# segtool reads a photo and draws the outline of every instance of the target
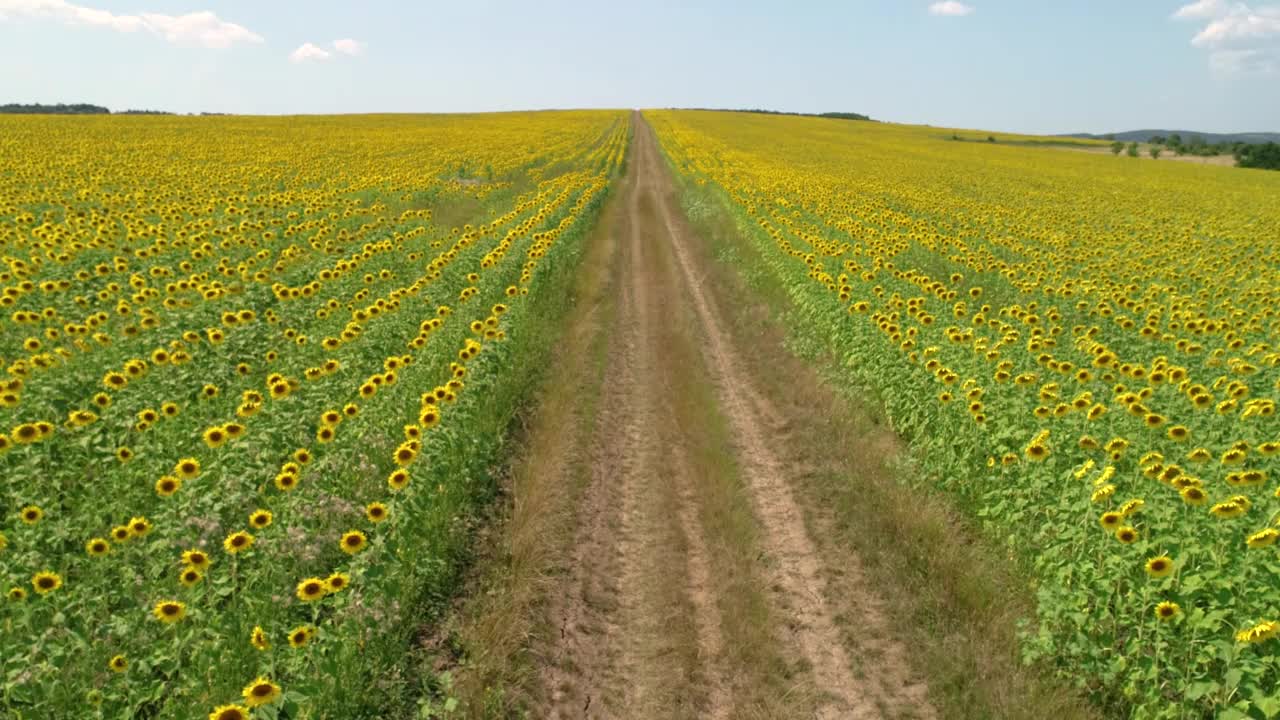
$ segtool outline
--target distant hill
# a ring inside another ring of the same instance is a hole
[[[720,108],[687,108],[693,110],[720,112],[734,112],[806,117],[816,117],[834,119],[869,121],[875,121],[870,117],[859,113],[845,112],[803,113],[750,108],[746,109]]]
[[[1146,142],[1153,137],[1169,137],[1176,134],[1180,136],[1184,142],[1190,142],[1193,137],[1201,137],[1206,144],[1236,143],[1263,144],[1269,142],[1280,142],[1280,133],[1274,132],[1214,133],[1181,130],[1166,130],[1150,129],[1119,132],[1108,135],[1100,134],[1079,133],[1058,135],[1057,137],[1065,137],[1096,140],[1115,140],[1125,142]]]

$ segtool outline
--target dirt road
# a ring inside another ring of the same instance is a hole
[[[743,322],[760,309],[734,268],[713,258],[710,244],[690,229],[652,129],[636,114],[628,168],[586,249],[560,349],[510,471],[505,519],[451,632],[466,658],[457,669],[457,692],[471,717],[613,718],[936,718],[928,697],[849,543],[838,540],[847,530],[807,483],[820,476],[841,486],[879,471],[894,442],[835,422],[857,415],[781,344],[775,324]]]
[[[594,336],[603,353],[596,387],[565,388],[565,392],[598,397],[594,413],[532,430],[531,445],[557,446],[532,470],[541,483],[573,488],[561,501],[572,504],[572,535],[542,604],[549,630],[529,640],[542,692],[533,692],[537,716],[554,718],[781,717],[845,718],[933,717],[922,683],[911,677],[902,647],[894,645],[876,594],[858,581],[856,557],[823,557],[791,486],[804,474],[786,452],[788,419],[758,387],[716,298],[703,284],[709,260],[681,214],[671,178],[652,131],[637,113],[630,164],[592,264],[609,269],[593,309],[563,351],[580,384]]]

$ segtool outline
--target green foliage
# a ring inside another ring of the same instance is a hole
[[[1247,145],[1237,149],[1235,155],[1239,167],[1274,170],[1280,170],[1280,144],[1272,142],[1261,145]]]

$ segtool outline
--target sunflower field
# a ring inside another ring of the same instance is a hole
[[[1033,146],[1023,138],[958,143],[952,130],[808,118],[779,118],[748,114],[664,111],[648,113],[669,159],[690,190],[725,202],[790,295],[792,340],[804,354],[836,357],[850,381],[879,397],[896,429],[912,441],[918,482],[948,493],[1031,573],[1038,614],[1022,634],[1026,661],[1049,663],[1120,715],[1144,718],[1280,718],[1280,293],[1280,177],[1274,173],[1112,157],[1108,155]]]
[[[581,242],[623,158],[630,130],[625,112],[594,111],[489,115],[262,118],[3,117],[0,121],[0,481],[4,504],[0,528],[0,707],[13,718],[379,718],[398,678],[387,676],[412,640],[424,608],[450,595],[474,510],[495,492],[488,470],[507,420],[531,381],[529,365],[550,349],[541,317],[561,304]]]

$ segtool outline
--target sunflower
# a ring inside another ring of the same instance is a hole
[[[1180,442],[1187,440],[1190,436],[1190,431],[1185,425],[1173,425],[1167,429],[1167,437],[1173,441]]]
[[[1259,643],[1264,642],[1280,634],[1280,622],[1274,621],[1264,621],[1237,633],[1236,640],[1242,643]]]
[[[131,518],[128,524],[131,533],[131,537],[143,537],[149,533],[152,529],[153,525],[147,518],[139,516]]]
[[[258,677],[241,691],[247,705],[251,708],[269,704],[278,700],[281,694],[281,688],[266,677]]]
[[[161,621],[167,624],[173,624],[183,619],[186,614],[186,605],[180,601],[172,600],[162,600],[155,604],[152,611],[154,616]]]
[[[176,403],[170,402],[166,402],[161,405],[161,412],[163,416],[171,418],[177,416],[180,412],[180,408]]]
[[[127,669],[128,665],[127,658],[121,654],[117,654],[108,660],[108,668],[113,671],[118,673],[123,672]]]
[[[407,443],[399,445],[394,455],[394,462],[400,466],[408,466],[416,459],[418,451]]]
[[[424,405],[419,416],[419,424],[424,430],[433,428],[440,422],[440,414],[436,405]]]
[[[44,513],[42,509],[35,505],[31,505],[23,508],[20,512],[20,516],[23,523],[27,525],[34,525],[40,522],[44,518]]]
[[[161,497],[171,497],[181,488],[182,482],[179,478],[169,475],[165,475],[158,479],[155,484],[155,490]]]
[[[1255,549],[1268,547],[1274,545],[1280,537],[1280,531],[1275,528],[1267,528],[1248,536],[1246,543],[1248,548]]]
[[[199,583],[203,578],[203,574],[195,567],[187,566],[180,574],[179,579],[181,584],[186,587],[192,587]]]
[[[384,503],[378,502],[371,502],[366,506],[365,511],[366,516],[369,521],[376,524],[385,520],[389,515],[389,509]]]
[[[336,593],[345,589],[350,583],[350,575],[340,572],[334,572],[325,580],[329,593]]]
[[[354,417],[359,414],[359,406],[353,403],[347,403],[343,408],[343,414],[349,418]]]
[[[1196,463],[1202,463],[1207,462],[1212,459],[1212,453],[1207,449],[1202,447],[1200,448],[1196,448],[1189,452],[1187,456],[1188,461]]]
[[[1118,541],[1124,544],[1131,544],[1137,540],[1139,536],[1138,530],[1130,526],[1124,526],[1115,531],[1115,536]]]
[[[1176,619],[1181,613],[1181,608],[1177,603],[1169,601],[1162,601],[1155,608],[1155,615],[1159,620],[1167,622]]]
[[[301,448],[294,451],[292,455],[294,461],[301,465],[308,465],[312,460],[312,455],[310,451],[304,448]]]
[[[316,628],[309,626],[298,626],[289,632],[288,637],[288,642],[292,648],[301,648],[308,644],[314,637],[316,633]]]
[[[269,649],[270,645],[267,635],[263,629],[259,626],[255,626],[251,632],[250,637],[250,641],[251,645],[260,651],[264,651]]]
[[[112,539],[117,542],[123,542],[132,538],[133,534],[128,525],[121,525],[112,528],[111,533]]]
[[[182,553],[181,560],[183,564],[197,569],[203,571],[207,570],[211,564],[211,560],[207,553],[202,550],[196,549],[187,550]]]
[[[193,479],[199,475],[201,471],[201,466],[199,462],[196,458],[187,457],[179,460],[174,469],[174,473],[179,477],[185,480]]]
[[[242,438],[246,430],[245,426],[241,424],[232,422],[224,425],[223,429],[226,434],[228,439],[233,441]]]
[[[217,707],[208,717],[208,720],[249,720],[249,711],[245,707],[238,705],[225,705]]]
[[[283,492],[288,492],[292,490],[297,486],[298,478],[296,474],[284,472],[275,475],[274,482],[275,486]]]
[[[335,436],[335,432],[332,426],[322,426],[317,431],[315,437],[318,442],[324,444],[331,442]]]
[[[204,442],[209,448],[214,449],[218,448],[225,444],[228,438],[228,434],[223,426],[216,426],[206,429],[203,433],[203,438]]]
[[[263,509],[259,509],[250,514],[249,519],[250,526],[256,529],[262,529],[271,525],[273,521],[273,515],[270,511]]]
[[[352,530],[343,534],[340,540],[340,547],[343,552],[353,555],[361,551],[367,545],[367,539],[364,533],[358,530]]]
[[[324,597],[328,591],[328,587],[326,583],[323,579],[313,577],[307,578],[299,582],[296,587],[296,595],[302,602],[314,602]]]
[[[1174,568],[1174,563],[1172,559],[1165,555],[1150,558],[1145,564],[1145,570],[1148,575],[1153,578],[1162,578],[1166,577],[1172,573]]]
[[[226,551],[231,554],[236,554],[248,549],[253,545],[255,538],[250,533],[243,531],[237,531],[228,535],[224,540],[223,546]]]
[[[1124,517],[1121,513],[1114,511],[1109,511],[1102,514],[1099,519],[1099,523],[1103,529],[1114,534],[1119,529]]]
[[[92,557],[100,557],[109,553],[110,547],[108,541],[102,538],[93,538],[86,543],[86,552]]]
[[[1199,506],[1204,504],[1208,501],[1208,497],[1202,488],[1193,485],[1183,488],[1180,492],[1183,501],[1189,505],[1195,506]]]
[[[25,600],[27,596],[27,591],[23,588],[18,586],[14,586],[9,589],[7,595],[8,599],[15,602]]]
[[[327,410],[321,414],[320,422],[322,426],[336,426],[343,420],[343,416],[341,412],[337,410]]]
[[[63,582],[61,576],[51,571],[46,570],[38,572],[34,575],[31,582],[35,591],[39,594],[43,595],[56,590],[62,586]]]
[[[398,468],[391,473],[388,477],[388,484],[392,491],[399,491],[404,489],[409,484],[409,475],[408,471],[402,468]]]
[[[116,449],[115,454],[116,459],[120,462],[123,463],[129,462],[134,456],[132,449],[126,446],[122,446]]]
[[[1244,514],[1247,508],[1234,501],[1234,499],[1215,504],[1210,510],[1210,514],[1220,519],[1228,519],[1237,517]]]

